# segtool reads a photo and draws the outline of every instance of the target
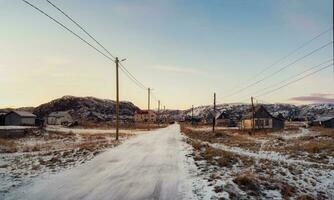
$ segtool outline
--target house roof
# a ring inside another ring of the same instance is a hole
[[[53,112],[48,115],[48,117],[59,117],[70,116],[69,112],[67,111],[60,111],[56,112]]]
[[[254,118],[276,118],[272,116],[263,105],[258,105],[260,106],[255,106],[254,111]],[[253,114],[252,110],[249,112],[245,115],[244,115],[243,119],[251,119],[253,118]]]
[[[15,113],[20,116],[23,117],[35,117],[37,116],[29,112],[25,111],[12,111],[8,113],[7,114],[7,115],[11,113]]]
[[[225,112],[221,112],[223,113],[218,114],[216,118],[217,119],[228,119],[229,118],[227,114]]]
[[[154,114],[154,113],[151,109],[150,111],[146,110],[139,110],[135,111],[135,114],[149,114],[149,112]]]
[[[314,121],[318,122],[322,122],[330,120],[334,118],[334,116],[321,116],[319,117]]]

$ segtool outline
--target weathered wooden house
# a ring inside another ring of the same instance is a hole
[[[156,122],[157,120],[157,115],[154,111],[150,110],[151,111],[145,110],[139,110],[134,113],[134,118],[135,122]]]
[[[46,120],[48,125],[68,125],[72,123],[73,123],[73,119],[69,112],[67,111],[61,111],[57,112],[53,112],[48,115],[47,120]]]
[[[0,113],[0,126],[3,125],[5,125],[5,115],[8,113]]]
[[[220,113],[219,115],[217,115],[216,119],[215,123],[216,121],[216,126],[229,127],[234,125],[234,123],[233,122],[225,112]]]
[[[311,125],[324,127],[325,128],[334,128],[334,116],[322,116],[320,117],[319,117],[315,120],[311,122]]]
[[[284,127],[284,120],[273,116],[266,110],[264,106],[263,105],[255,107],[254,112],[254,114],[252,110],[242,118],[241,124],[241,128],[244,129],[252,129],[253,127],[253,122],[254,124],[254,129],[283,129]]]
[[[24,126],[24,125],[31,126],[35,125],[35,123],[36,115],[33,114],[29,112],[23,111],[11,111],[5,115],[5,125],[9,125]]]

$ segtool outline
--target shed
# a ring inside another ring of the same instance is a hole
[[[29,112],[23,111],[11,111],[5,115],[5,125],[13,125],[22,126],[26,125],[31,126],[35,125],[35,123],[36,115],[33,114]]]
[[[284,120],[279,118],[275,117],[268,112],[264,106],[261,105],[254,108],[254,115],[252,110],[244,116],[241,122],[241,128],[244,129],[252,129],[253,127],[253,118],[254,120],[254,128],[257,129],[283,129],[284,127]]]
[[[323,116],[319,117],[311,123],[313,124],[311,125],[317,125],[321,126],[325,128],[334,128],[334,116]]]

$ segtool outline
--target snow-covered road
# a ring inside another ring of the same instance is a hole
[[[143,134],[130,139],[119,146],[99,155],[94,159],[82,166],[65,171],[55,175],[51,175],[35,179],[31,185],[20,188],[8,196],[8,199],[32,199],[36,200],[41,199],[45,200],[50,199],[92,199],[96,200],[105,199],[130,200],[134,199],[138,200],[143,199],[193,199],[191,185],[191,180],[187,169],[186,144],[182,140],[182,135],[180,134],[179,125],[175,124],[166,128],[155,130],[147,134]]]

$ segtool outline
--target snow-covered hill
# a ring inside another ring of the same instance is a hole
[[[43,104],[39,106],[34,109],[34,114],[40,117],[44,117],[52,112],[61,111],[69,111],[72,116],[77,120],[108,120],[114,118],[115,112],[115,101],[106,99],[101,99],[93,97],[84,97],[64,96],[64,97],[56,99],[47,103]],[[128,118],[132,117],[134,112],[140,109],[131,102],[126,102],[122,101],[120,104],[120,112],[121,118]]]
[[[272,115],[276,116],[281,113],[284,117],[288,119],[293,118],[307,118],[311,119],[316,117],[322,115],[334,114],[334,104],[326,103],[328,104],[315,104],[303,105],[299,106],[290,104],[264,104],[264,105]],[[251,104],[221,104],[216,106],[217,114],[224,112],[231,118],[236,120],[240,120],[243,115],[248,112],[251,108]],[[194,117],[200,118],[204,118],[210,115],[213,111],[213,106],[212,105],[208,106],[203,106],[195,107],[193,113]],[[187,116],[192,116],[192,109],[188,109],[178,114],[178,118],[183,118]]]

